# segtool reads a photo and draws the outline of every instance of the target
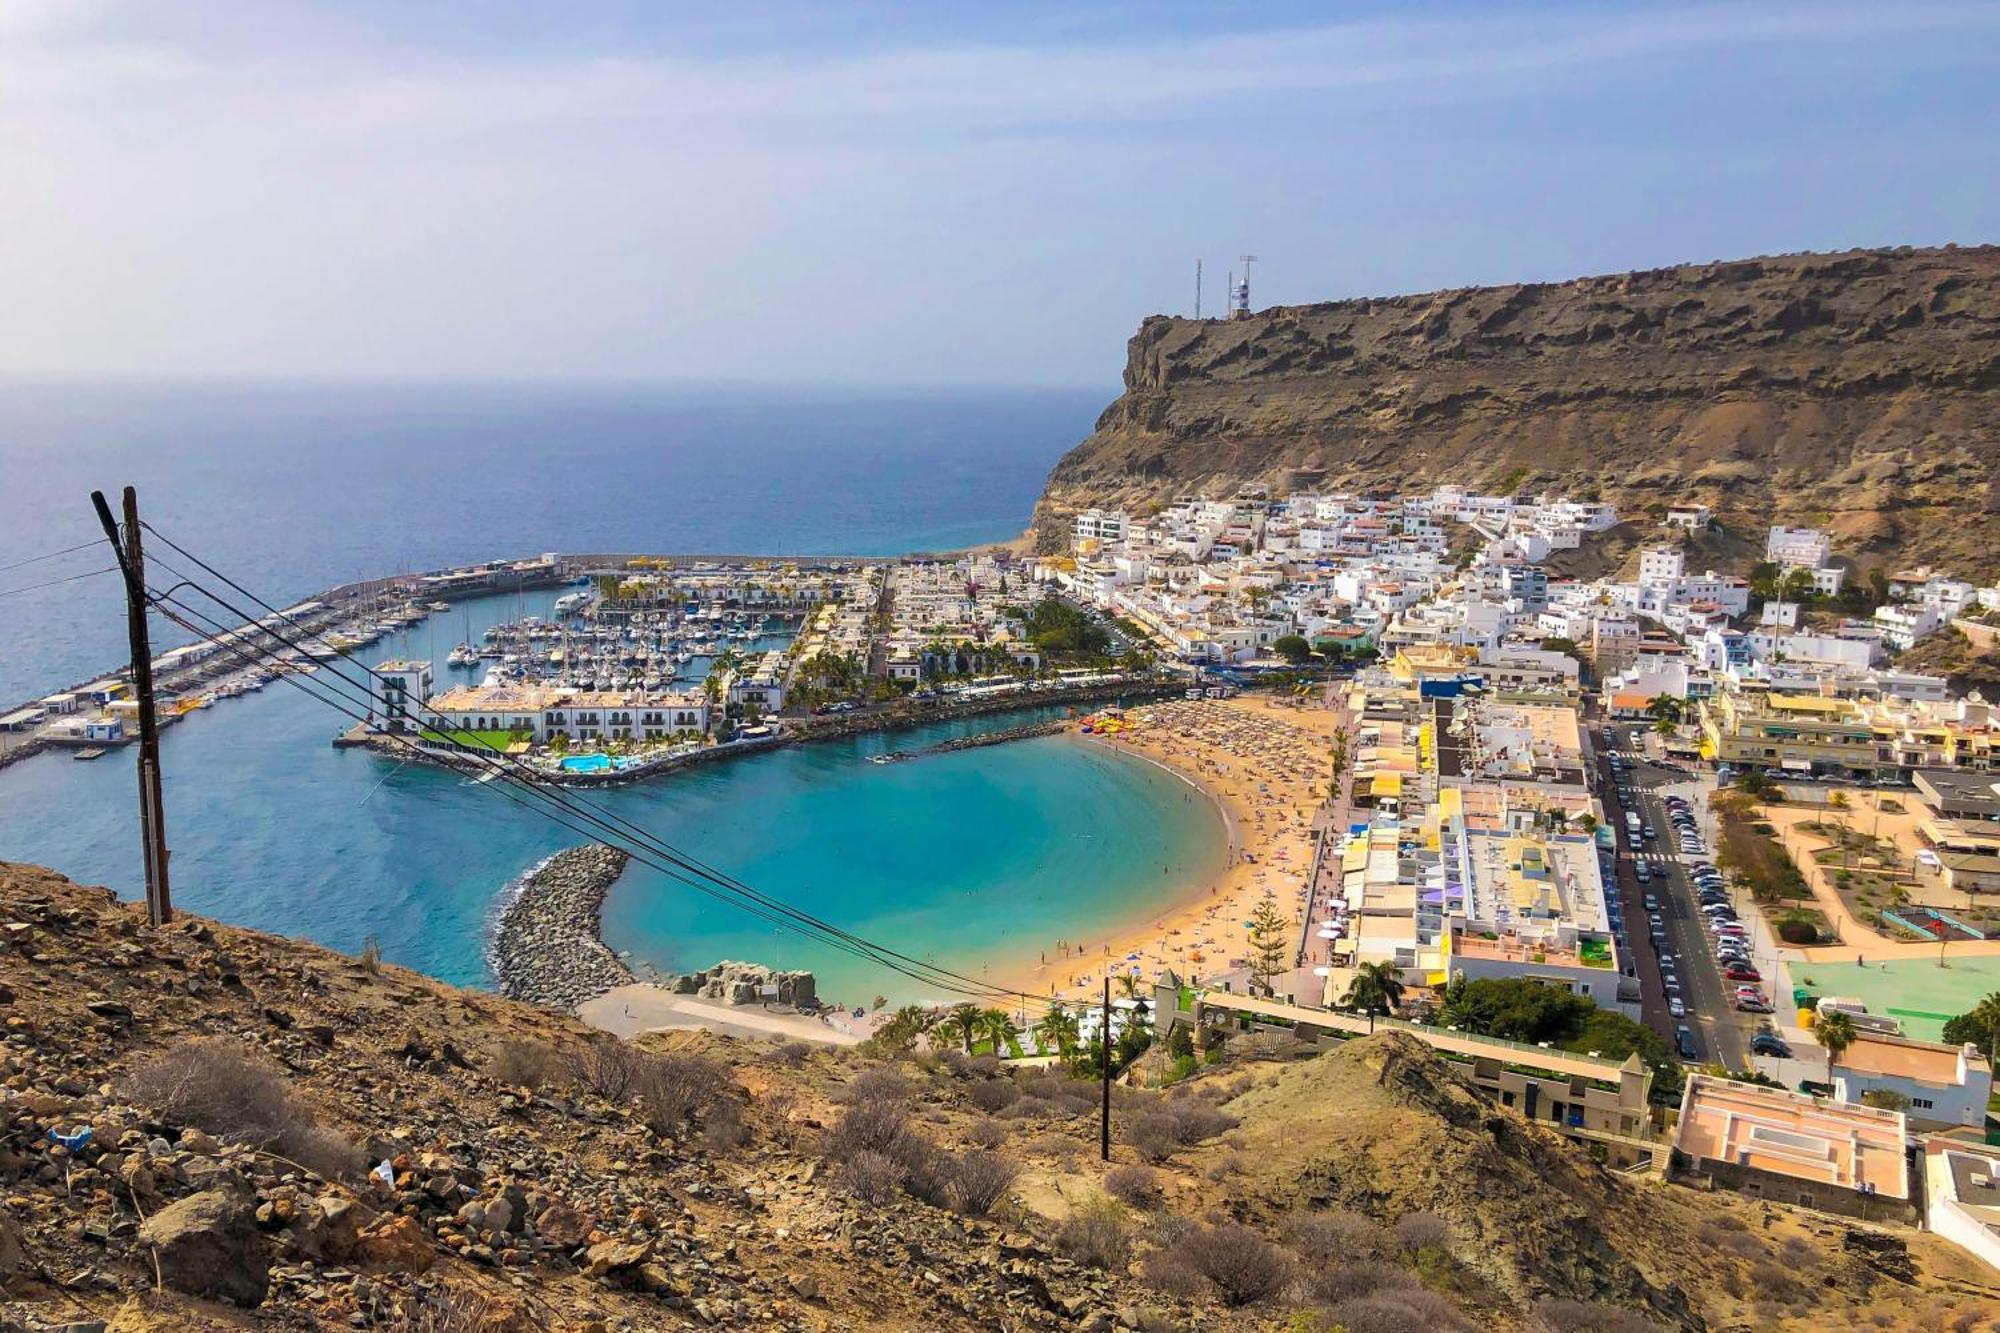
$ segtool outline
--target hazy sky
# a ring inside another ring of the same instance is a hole
[[[440,3],[0,1],[0,374],[623,377],[799,381],[1114,384],[1128,335],[1146,313],[1191,309],[1194,259],[1206,259],[1211,311],[1237,253],[1256,252],[1256,306],[1805,249],[2000,240],[2000,8],[1990,4],[1831,0],[1727,4],[1078,4]]]

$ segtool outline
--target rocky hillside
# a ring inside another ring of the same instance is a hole
[[[1118,1089],[1113,1168],[1096,1160],[1095,1088],[1052,1071],[1011,1072],[947,1049],[908,1056],[687,1037],[618,1044],[543,1008],[443,986],[396,968],[190,918],[153,932],[138,908],[33,867],[0,868],[0,1329],[374,1328],[427,1333],[723,1328],[803,1330],[1535,1330],[2000,1328],[2000,1285],[1943,1242],[1613,1176],[1568,1143],[1488,1102],[1409,1038],[1383,1035],[1305,1060],[1288,1040],[1244,1039],[1169,1094]]]
[[[1103,413],[1092,436],[1058,463],[1035,514],[1043,550],[1066,538],[1068,514],[1094,503],[1136,505],[1260,481],[1279,493],[1302,486],[1424,488],[1440,483],[1606,497],[1637,513],[1692,499],[1752,528],[1783,520],[1830,525],[1843,552],[1865,562],[1928,560],[1988,578],[2000,570],[2000,247],[1781,256],[1540,284],[1467,289],[1267,310],[1238,321],[1150,317],[1130,342],[1124,394]]]

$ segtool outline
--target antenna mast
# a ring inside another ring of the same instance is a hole
[[[1202,296],[1202,261],[1198,258],[1196,263],[1195,284],[1195,320],[1201,320]]]

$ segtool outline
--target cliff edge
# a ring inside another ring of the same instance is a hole
[[[1224,493],[1251,481],[1274,488],[1424,488],[1452,482],[1492,491],[1552,491],[1611,500],[1633,515],[1692,500],[1753,529],[1777,521],[1829,526],[1841,552],[1863,563],[1930,562],[1984,580],[2000,567],[2000,246],[1793,255],[1677,267],[1553,283],[1474,288],[1270,309],[1236,321],[1149,317],[1130,342],[1124,394],[1102,414],[1092,435],[1057,463],[1035,513],[1039,548],[1058,549],[1075,510],[1104,503],[1143,509],[1183,493]]]

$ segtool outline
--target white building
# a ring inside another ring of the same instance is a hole
[[[1643,586],[1661,587],[1672,584],[1681,579],[1685,571],[1685,556],[1678,547],[1646,547],[1640,555],[1639,583]]]
[[[1082,511],[1075,516],[1073,532],[1076,543],[1094,542],[1102,545],[1117,544],[1126,540],[1130,523],[1129,515],[1124,510],[1102,510],[1093,508]]]
[[[1992,1086],[1991,1067],[1974,1045],[1956,1046],[1863,1031],[1859,1031],[1845,1052],[1833,1063],[1832,1080],[1836,1096],[1844,1102],[1860,1103],[1868,1092],[1889,1092],[1908,1099],[1907,1117],[1921,1128],[1983,1126]]]
[[[1830,555],[1831,543],[1828,534],[1816,529],[1772,526],[1767,537],[1766,560],[1786,570],[1797,568],[1816,570],[1825,565]]]
[[[391,660],[382,663],[375,668],[368,723],[375,730],[394,733],[416,730],[421,724],[422,710],[430,698],[433,686],[433,667],[429,661]]]
[[[1920,601],[1907,601],[1878,607],[1873,618],[1886,642],[1895,650],[1904,651],[1937,630],[1943,622],[1943,617],[1936,606]]]

